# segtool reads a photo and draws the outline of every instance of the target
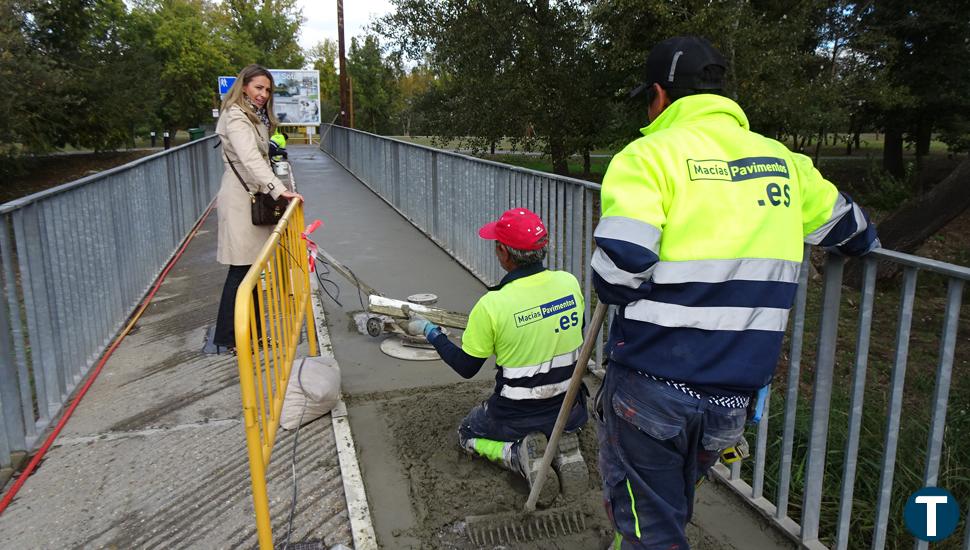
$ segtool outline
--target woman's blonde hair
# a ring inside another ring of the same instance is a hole
[[[263,76],[269,79],[270,83],[269,97],[265,106],[270,123],[269,134],[272,135],[279,122],[274,112],[273,93],[275,87],[275,82],[269,70],[257,64],[251,64],[242,69],[222,102],[220,111],[224,112],[233,105],[239,105],[255,126],[262,123],[255,113],[250,105],[246,102],[243,87],[256,77]]]

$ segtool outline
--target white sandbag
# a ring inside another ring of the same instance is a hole
[[[331,411],[338,401],[340,393],[340,369],[333,357],[319,357],[305,357],[294,362],[281,413],[281,427],[288,430],[297,428],[300,423],[302,412],[302,423],[305,424]]]

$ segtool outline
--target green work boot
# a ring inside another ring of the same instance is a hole
[[[577,433],[564,433],[560,439],[558,452],[553,461],[553,466],[559,476],[562,493],[569,497],[580,495],[588,489],[589,479],[589,471],[580,451],[580,445]]]
[[[546,436],[539,431],[528,435],[519,443],[515,452],[517,471],[527,479],[531,490],[537,477],[548,442]],[[538,495],[537,503],[545,507],[551,504],[559,493],[560,487],[559,479],[555,470],[550,468]]]

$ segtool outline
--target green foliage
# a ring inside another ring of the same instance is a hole
[[[272,69],[298,69],[303,67],[305,60],[303,53],[297,42],[300,27],[303,21],[302,10],[298,8],[296,0],[227,0],[220,5],[229,21],[230,60],[233,66],[240,68],[251,63],[257,63]]]
[[[13,162],[23,150],[44,150],[49,146],[54,130],[48,114],[59,109],[54,96],[44,93],[59,86],[65,77],[54,67],[51,59],[35,48],[30,37],[31,25],[28,19],[31,3],[8,0],[0,0],[0,79],[7,87],[5,101],[0,102],[0,175],[6,175],[20,168]]]
[[[322,116],[321,120],[330,121],[339,111],[339,75],[337,71],[338,55],[338,45],[336,41],[326,38],[305,52],[305,58],[312,68],[320,72],[320,93]]]
[[[235,74],[243,65],[257,61],[274,68],[301,68],[305,59],[296,41],[303,18],[294,0],[219,3],[207,0],[0,0],[0,77],[7,87],[7,99],[0,108],[0,156],[5,174],[18,169],[18,158],[66,146],[104,150],[132,144],[136,134],[152,129],[178,130],[211,121],[210,109],[219,105],[214,83],[220,74]]]
[[[395,133],[391,127],[392,109],[397,99],[397,88],[395,84],[400,70],[386,62],[382,55],[378,38],[372,35],[367,35],[361,41],[353,37],[347,59],[348,72],[352,80],[353,99],[356,127],[374,133]]]
[[[396,48],[413,59],[425,59],[439,77],[427,93],[428,101],[415,103],[423,106],[429,127],[444,137],[472,137],[482,149],[506,136],[516,140],[536,134],[545,136],[556,172],[564,174],[569,153],[591,147],[597,142],[602,124],[602,106],[607,103],[606,90],[597,80],[597,63],[591,49],[593,35],[586,3],[577,1],[550,1],[490,0],[469,3],[457,1],[396,0],[396,12],[380,20],[375,26],[378,33],[389,39]]]
[[[155,115],[163,128],[170,130],[195,126],[208,118],[210,110],[218,104],[213,82],[221,74],[232,73],[227,45],[219,36],[217,29],[218,14],[214,8],[202,0],[150,0],[136,7],[134,15],[142,18],[147,31],[151,37],[150,46],[155,63],[157,80],[155,84],[157,101],[155,108]]]

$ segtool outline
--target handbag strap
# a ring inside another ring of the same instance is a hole
[[[232,169],[240,183],[251,197],[254,197],[254,192],[250,191],[248,187],[245,183],[243,179],[235,167],[233,163],[228,157],[224,149],[224,156],[231,169]]]

